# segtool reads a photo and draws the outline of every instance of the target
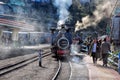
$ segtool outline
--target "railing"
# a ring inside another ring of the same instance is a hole
[[[119,56],[116,54],[111,53],[113,52],[109,52],[108,63],[109,61],[110,65],[114,65],[118,67],[118,62]]]
[[[111,67],[111,64],[113,68],[118,71],[119,75],[120,73],[120,52],[119,54],[115,54],[111,52],[109,52],[109,56],[108,61]]]

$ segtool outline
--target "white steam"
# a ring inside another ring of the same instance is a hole
[[[72,4],[72,0],[55,0],[54,3],[54,4],[57,8],[57,10],[59,17],[59,21],[65,21],[68,17],[69,13],[68,9],[71,5]]]
[[[82,18],[82,23],[78,21],[77,20],[75,31],[85,28],[91,26],[96,26],[101,20],[101,19],[110,17],[110,14],[112,10],[113,9],[111,5],[113,4],[109,1],[108,2],[104,2],[104,3],[97,6],[95,11],[93,12],[93,16],[92,17],[88,15]]]

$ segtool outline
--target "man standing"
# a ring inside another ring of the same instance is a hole
[[[110,44],[106,41],[106,37],[104,40],[104,41],[101,46],[101,51],[103,62],[103,66],[106,66],[107,68],[107,64],[108,60],[107,61],[108,57],[108,53],[110,50]]]

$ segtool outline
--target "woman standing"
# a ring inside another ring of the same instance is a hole
[[[98,63],[97,62],[98,55],[97,54],[97,39],[94,39],[92,43],[90,48],[91,54],[93,61],[94,64]]]

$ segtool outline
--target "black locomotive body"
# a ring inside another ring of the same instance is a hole
[[[56,30],[57,29],[51,29],[52,33],[52,37],[51,44],[52,48],[51,49],[52,53],[55,53],[56,57],[58,58],[62,56],[66,56],[70,54],[70,47],[72,43],[72,34],[70,33],[70,29],[65,27],[66,26],[62,25],[61,28]]]

